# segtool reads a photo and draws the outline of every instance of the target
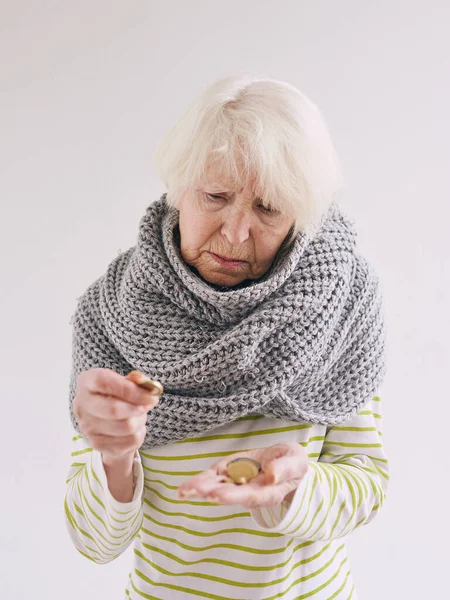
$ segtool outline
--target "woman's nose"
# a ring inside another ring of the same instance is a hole
[[[250,236],[250,216],[245,211],[239,210],[235,211],[232,211],[226,215],[223,223],[221,232],[226,238],[231,245],[243,244]]]

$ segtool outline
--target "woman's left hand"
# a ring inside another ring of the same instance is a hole
[[[256,449],[231,455],[214,464],[208,469],[184,482],[178,489],[178,498],[200,497],[212,502],[227,505],[238,504],[249,508],[278,506],[289,495],[295,491],[308,469],[308,456],[301,445],[293,443],[275,445],[265,449]],[[236,458],[244,456],[258,461],[261,465],[261,471],[257,476],[246,484],[238,485],[232,482],[227,482],[227,464]]]

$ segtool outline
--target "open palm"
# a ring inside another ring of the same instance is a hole
[[[308,458],[303,448],[298,443],[279,444],[263,449],[255,449],[237,453],[223,459],[214,464],[208,469],[184,482],[178,489],[178,495],[180,499],[196,496],[221,504],[229,505],[236,504],[251,508],[260,507],[272,507],[281,504],[285,497],[296,489],[308,469]],[[261,471],[256,477],[246,484],[238,485],[227,480],[227,466],[230,461],[243,456],[256,460],[261,464]]]

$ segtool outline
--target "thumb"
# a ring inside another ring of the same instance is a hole
[[[306,455],[300,455],[292,456],[292,455],[273,459],[266,464],[264,468],[265,478],[264,483],[267,485],[277,485],[285,482],[302,478],[305,474],[308,467],[308,463]]]

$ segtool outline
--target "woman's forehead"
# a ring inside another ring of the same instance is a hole
[[[249,176],[245,176],[243,173],[239,173],[238,177],[234,177],[230,174],[225,172],[220,171],[216,170],[207,170],[200,178],[199,183],[211,189],[214,189],[220,191],[225,191],[242,192],[245,187],[251,187],[253,190],[253,186],[255,179]]]

